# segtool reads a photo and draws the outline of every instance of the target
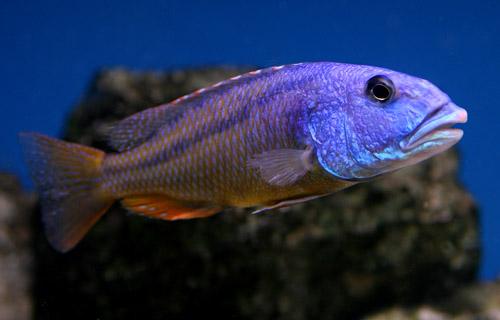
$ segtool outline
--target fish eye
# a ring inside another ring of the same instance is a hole
[[[377,101],[381,102],[385,102],[391,99],[394,93],[394,86],[392,81],[387,77],[382,75],[378,75],[368,79],[367,84],[366,91],[369,96]]]

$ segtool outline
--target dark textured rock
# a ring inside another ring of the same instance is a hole
[[[136,318],[159,319],[199,319],[209,314],[238,319],[335,319],[354,318],[377,309],[399,303],[415,303],[441,297],[475,278],[479,255],[477,216],[473,200],[457,181],[457,154],[451,151],[422,164],[324,198],[293,207],[285,212],[251,215],[242,210],[223,213],[207,219],[173,222],[150,220],[126,214],[117,205],[74,251],[62,256],[49,248],[41,233],[37,234],[36,314],[39,319],[113,319]],[[110,123],[129,114],[170,100],[198,88],[231,76],[243,70],[220,68],[170,73],[133,73],[120,69],[104,71],[97,76],[85,98],[70,116],[64,138],[106,149],[103,133]]]
[[[34,198],[24,193],[17,179],[11,175],[0,173],[0,319],[5,320],[24,320],[31,319],[32,309],[31,284],[32,284],[32,268],[31,225],[31,220],[33,209],[35,202]]]
[[[408,308],[398,307],[383,311],[371,316],[364,318],[367,320],[500,320],[500,282],[498,281],[490,283],[477,284],[460,289],[450,297],[445,297],[432,304]]]

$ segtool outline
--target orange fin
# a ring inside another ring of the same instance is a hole
[[[128,197],[122,200],[122,205],[127,209],[135,213],[153,218],[168,220],[175,220],[199,218],[207,217],[215,214],[222,210],[220,207],[209,207],[191,206],[185,203],[180,202],[161,195],[148,195],[144,196],[136,196]]]

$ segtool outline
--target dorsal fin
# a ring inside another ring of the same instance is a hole
[[[180,97],[176,99],[170,103],[174,105],[198,96],[203,93],[212,91],[219,87],[224,87],[222,86],[228,85],[240,80],[245,80],[249,78],[254,77],[262,73],[271,72],[277,71],[283,69],[286,65],[278,65],[280,66],[275,66],[267,68],[250,71],[239,75],[237,75],[225,80],[223,80],[207,87],[199,89],[189,94]],[[303,63],[296,63],[292,66],[298,66]]]
[[[245,80],[251,77],[254,77],[262,73],[274,72],[283,69],[285,65],[281,65],[263,69],[251,71],[244,74],[235,76],[229,79],[221,81],[205,88],[202,88],[174,100],[172,102],[142,111],[120,121],[110,129],[108,136],[108,142],[111,147],[117,151],[122,152],[136,147],[151,138],[157,131],[161,127],[178,117],[184,110],[180,104],[207,92],[213,92],[216,88],[231,84],[239,80]],[[297,63],[292,66],[298,66],[302,63]]]
[[[135,213],[153,218],[168,220],[177,220],[199,218],[207,217],[213,215],[222,210],[220,207],[210,206],[205,207],[201,206],[192,205],[174,200],[162,195],[145,195],[143,196],[136,196],[128,197],[122,200],[122,205],[127,209]]]
[[[148,109],[128,117],[114,125],[110,130],[108,136],[108,141],[111,147],[120,152],[129,150],[141,144],[153,136],[159,128],[175,119],[175,118],[182,113],[182,109],[183,108],[167,104]]]

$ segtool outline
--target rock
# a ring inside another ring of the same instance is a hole
[[[236,210],[205,219],[173,222],[150,220],[125,213],[118,205],[113,208],[75,250],[63,255],[51,250],[40,231],[36,237],[37,270],[36,297],[37,315],[43,319],[114,319],[135,318],[158,319],[187,319],[202,318],[208,314],[241,319],[343,319],[356,318],[387,306],[432,301],[475,279],[479,258],[479,243],[476,208],[470,195],[457,180],[458,157],[456,151],[450,151],[431,160],[369,183],[362,184],[329,197],[299,205],[282,212],[251,215],[245,210]],[[68,140],[89,144],[109,151],[102,135],[112,122],[145,108],[160,104],[197,89],[244,71],[236,68],[211,68],[169,73],[144,73],[113,69],[98,74],[85,97],[69,117],[64,136]]]
[[[446,315],[435,309],[429,306],[424,306],[414,309],[392,308],[388,310],[369,317],[365,318],[365,320],[449,320],[450,318]]]
[[[492,283],[475,284],[458,290],[451,296],[433,303],[433,305],[419,306],[408,308],[399,307],[386,310],[365,318],[365,320],[480,320],[500,320],[500,281],[498,280]]]
[[[32,311],[32,298],[31,294],[32,274],[32,270],[31,225],[31,219],[35,200],[23,192],[17,179],[11,175],[0,173],[0,319],[5,320],[23,320],[31,319]]]

